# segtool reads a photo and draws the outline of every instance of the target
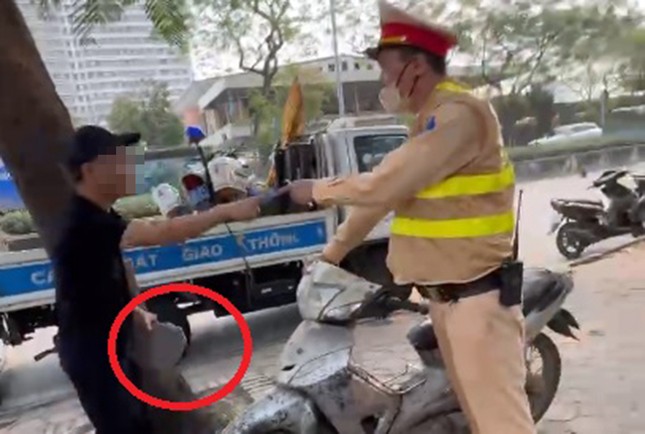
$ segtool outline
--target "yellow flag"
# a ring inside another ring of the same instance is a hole
[[[280,146],[284,150],[292,140],[304,133],[305,127],[304,107],[302,90],[297,75],[293,81],[288,93],[283,110]],[[272,165],[266,183],[270,187],[274,186],[277,180],[274,165]]]
[[[302,89],[300,85],[298,77],[296,76],[291,86],[284,106],[282,120],[282,125],[281,146],[284,148],[294,139],[298,136],[304,134],[305,125]]]

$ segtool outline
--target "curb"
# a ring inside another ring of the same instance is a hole
[[[640,236],[605,251],[601,253],[597,253],[586,257],[575,260],[569,262],[569,266],[572,268],[596,262],[605,258],[615,253],[623,250],[627,248],[645,241],[645,236]]]

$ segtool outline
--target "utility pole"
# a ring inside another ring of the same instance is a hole
[[[330,10],[332,29],[333,46],[334,50],[335,62],[336,83],[339,114],[341,117],[345,115],[345,105],[344,94],[341,76],[341,64],[338,51],[337,30],[336,21],[335,0],[330,0]]]

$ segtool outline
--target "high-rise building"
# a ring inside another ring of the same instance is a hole
[[[189,59],[163,41],[152,36],[153,27],[142,8],[137,6],[130,7],[118,22],[96,27],[91,34],[92,42],[83,44],[74,33],[71,15],[73,9],[72,0],[63,0],[60,8],[50,11],[48,19],[42,19],[33,0],[16,0],[32,33],[45,64],[61,97],[76,123],[104,123],[110,111],[113,100],[120,95],[137,93],[145,89],[145,82],[151,80],[167,83],[172,98],[178,97],[191,83],[192,71]]]

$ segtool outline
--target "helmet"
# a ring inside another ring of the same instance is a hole
[[[153,187],[151,192],[153,200],[160,210],[162,214],[167,217],[174,210],[182,205],[182,201],[179,192],[172,185],[165,183],[160,184],[160,185]]]
[[[249,185],[250,172],[247,167],[237,159],[222,156],[215,158],[208,163],[208,169],[213,185],[213,190],[219,202],[228,202],[246,197]]]

